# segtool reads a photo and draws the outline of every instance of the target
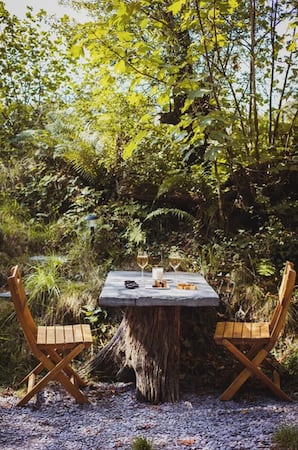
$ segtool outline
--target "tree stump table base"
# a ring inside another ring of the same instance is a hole
[[[180,332],[180,307],[141,307],[137,308],[127,308],[123,323],[125,331],[124,335],[126,352],[125,359],[126,359],[125,366],[133,368],[136,378],[136,394],[138,400],[152,403],[167,402],[176,402],[179,398],[179,380]]]
[[[202,306],[218,306],[218,296],[201,275],[185,273],[175,274],[175,280],[181,282],[190,281],[196,285],[195,290],[178,290],[174,284],[168,289],[159,290],[143,287],[136,289],[125,289],[125,280],[138,280],[139,272],[131,272],[111,271],[108,275],[105,285],[100,296],[100,305],[108,307],[119,307],[124,308],[124,315],[121,323],[116,333],[109,343],[98,353],[91,364],[90,368],[108,373],[120,381],[128,381],[128,376],[134,375],[136,386],[136,396],[138,400],[155,404],[163,402],[175,402],[179,400],[180,332],[180,318],[181,306],[195,307]],[[152,282],[151,274],[145,274],[145,278]]]

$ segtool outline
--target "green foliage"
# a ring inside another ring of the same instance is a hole
[[[122,260],[129,259],[135,252],[140,243],[146,242],[147,236],[147,232],[142,225],[143,216],[146,214],[146,209],[135,202],[127,203],[123,201],[111,201],[96,211],[98,217],[95,231],[93,251],[98,254],[100,261],[108,264],[112,261],[116,266]]]
[[[1,265],[4,274],[11,262],[27,263],[27,257],[36,254],[63,254],[67,260],[61,265],[50,265],[50,257],[44,266],[25,267],[33,308],[48,320],[73,320],[83,315],[94,324],[102,341],[110,331],[104,311],[98,311],[96,302],[106,271],[111,267],[132,267],[137,247],[145,244],[152,253],[167,253],[175,245],[186,255],[181,266],[186,270],[199,270],[219,289],[229,314],[240,318],[267,317],[276,299],[275,294],[264,298],[265,291],[275,292],[285,260],[298,261],[296,180],[297,171],[297,48],[295,44],[296,2],[259,2],[249,4],[243,0],[222,2],[168,1],[108,2],[101,0],[75,4],[91,9],[93,21],[73,27],[67,19],[55,23],[42,13],[34,17],[30,8],[24,21],[11,17],[1,1],[1,49],[0,218]],[[99,216],[92,243],[83,217],[92,210]],[[297,329],[295,300],[289,330]],[[51,24],[51,31],[43,31],[44,20]]]
[[[178,220],[182,221],[186,221],[191,223],[195,222],[193,216],[186,212],[182,210],[180,210],[176,208],[158,208],[147,215],[145,219],[147,221],[151,220],[157,217],[161,217],[171,215],[175,217],[177,217]]]
[[[228,152],[232,142],[233,147],[241,142],[249,153],[249,144],[258,145],[254,139],[259,130],[256,124],[250,136],[246,129],[246,121],[258,120],[257,113],[249,102],[252,91],[257,94],[257,100],[263,108],[269,104],[273,111],[271,102],[262,101],[262,94],[266,99],[274,94],[272,90],[268,92],[264,91],[264,78],[269,80],[269,86],[275,86],[280,70],[285,70],[287,66],[294,69],[295,63],[289,55],[295,52],[294,35],[288,34],[288,54],[282,55],[282,37],[276,33],[271,41],[269,30],[276,27],[278,23],[289,20],[287,8],[283,5],[277,8],[274,23],[271,19],[273,13],[270,8],[263,3],[256,6],[256,22],[252,21],[249,9],[244,2],[217,2],[196,7],[196,2],[174,2],[170,5],[157,2],[142,1],[135,5],[125,1],[120,4],[106,6],[106,2],[99,2],[97,10],[106,12],[98,16],[98,27],[95,33],[88,33],[89,24],[77,36],[77,42],[88,47],[95,62],[99,65],[102,78],[111,80],[114,75],[116,83],[120,80],[132,80],[132,85],[140,87],[147,83],[148,91],[162,109],[172,112],[183,131],[191,124],[192,131],[190,143],[199,142],[207,129],[210,142],[208,152],[219,156],[223,152]],[[258,72],[247,70],[245,60],[253,55]],[[277,87],[277,92],[286,97],[294,74],[285,81],[285,89]],[[274,120],[281,117],[274,111],[274,117],[270,117],[274,126]],[[230,126],[237,141],[226,131]],[[245,90],[250,80],[252,84],[249,90]],[[213,107],[201,107],[204,102]],[[229,52],[229,46],[232,42],[233,52]],[[275,138],[276,127],[270,138]],[[245,46],[243,42],[243,36],[247,36]],[[282,59],[286,65],[282,69]],[[251,32],[256,34],[250,39]]]
[[[43,226],[30,217],[30,212],[26,206],[15,199],[10,199],[7,195],[3,194],[0,198],[0,235],[1,251],[8,255],[13,259],[17,256],[23,259],[30,252],[40,252],[46,239],[51,235],[50,230],[48,226],[44,225]]]
[[[93,325],[94,324],[98,323],[101,319],[101,317],[106,320],[107,316],[107,312],[101,308],[100,307],[94,308],[87,305],[82,307],[82,312],[84,315],[86,323],[87,322],[88,322]],[[105,328],[102,328],[104,324],[101,324],[102,331],[105,331]]]
[[[298,430],[297,426],[288,424],[289,425],[283,425],[278,428],[275,432],[272,437],[272,441],[277,444],[278,444],[279,448],[283,450],[297,450],[298,448]]]
[[[154,447],[151,441],[144,437],[135,437],[132,443],[132,450],[153,450],[154,448]]]
[[[46,111],[45,104],[59,100],[63,90],[58,91],[65,81],[69,80],[67,63],[63,56],[63,47],[60,39],[54,40],[52,31],[45,31],[44,26],[47,19],[44,11],[35,16],[32,13],[32,9],[28,8],[26,19],[20,20],[15,16],[11,17],[5,9],[2,1],[0,7],[1,12],[0,53],[0,73],[2,82],[1,87],[1,134],[2,140],[5,132],[13,140],[18,133],[26,129],[35,129],[41,125]],[[20,148],[16,140],[13,153],[21,154]],[[9,147],[6,143],[0,154],[5,154]],[[65,32],[67,28],[65,23]]]
[[[85,200],[87,211],[113,197],[121,196],[127,200],[149,204],[157,200],[153,210],[180,210],[192,214],[209,233],[219,225],[233,232],[240,228],[238,221],[241,214],[247,228],[255,218],[262,224],[266,213],[277,215],[287,222],[289,209],[296,205],[287,194],[274,205],[266,188],[267,183],[276,173],[277,179],[286,166],[295,173],[295,167],[285,150],[291,154],[294,110],[288,110],[288,116],[281,115],[268,100],[270,114],[257,114],[250,102],[255,97],[261,104],[261,96],[246,91],[244,86],[254,86],[263,95],[264,76],[273,81],[281,65],[274,66],[274,58],[284,58],[285,68],[295,71],[293,36],[284,34],[283,38],[288,40],[288,56],[279,55],[282,40],[276,32],[274,53],[270,53],[273,44],[267,38],[269,28],[289,19],[285,7],[278,7],[277,22],[272,24],[270,7],[258,6],[256,36],[254,43],[249,40],[253,24],[249,22],[249,11],[243,2],[227,5],[220,2],[197,9],[195,3],[176,2],[169,4],[141,2],[137,5],[126,1],[108,6],[104,1],[92,6],[94,15],[99,8],[95,24],[84,24],[74,31],[74,50],[80,55],[83,47],[88,49],[85,58],[78,60],[80,74],[69,86],[73,89],[69,97],[64,96],[54,109],[45,107],[46,116],[39,116],[47,130],[36,129],[24,120],[20,132],[15,131],[13,138],[18,154],[25,152],[27,157],[21,165],[18,180],[21,184],[19,196],[29,209],[31,215],[42,217],[48,222],[81,209]],[[51,77],[52,83],[39,99],[47,104],[48,97],[65,77],[65,55],[62,43],[64,38],[68,39],[70,30],[65,23],[58,42],[51,41],[51,50],[45,63],[50,65],[52,56],[59,52],[61,68],[56,70],[57,78]],[[48,54],[33,43],[41,29],[30,13],[26,23],[5,19],[8,29],[21,36],[21,27],[34,28],[28,39],[36,51],[30,60],[35,61],[39,50],[44,59]],[[127,235],[129,242],[143,242],[142,217],[134,218]],[[259,73],[247,71],[243,60],[253,52]],[[289,100],[291,76],[285,80],[285,88],[279,92],[282,101]],[[21,63],[27,54],[19,49],[18,59]],[[35,81],[28,75],[28,93]],[[243,184],[237,172],[248,175]],[[6,45],[13,54],[12,44],[7,37]],[[245,35],[250,48],[242,48]],[[152,120],[159,112],[161,124]],[[269,151],[268,138],[274,147],[274,152]],[[263,112],[267,106],[266,102],[260,105]],[[254,195],[248,196],[247,186]],[[228,50],[232,41],[233,53]],[[46,34],[47,45],[51,35]],[[281,180],[288,179],[286,172]]]
[[[290,345],[287,346],[287,351],[284,363],[285,366],[291,375],[294,375],[298,380],[298,342],[297,338],[294,338]]]
[[[63,263],[63,262],[59,257],[52,256],[44,258],[44,262],[34,268],[34,271],[28,274],[25,279],[25,288],[28,292],[28,299],[33,312],[39,315],[45,315],[50,301],[57,302],[60,295],[63,280],[60,269]]]
[[[11,385],[20,380],[30,370],[32,361],[24,342],[23,334],[15,315],[13,305],[5,300],[0,299],[0,386],[7,385],[7,384]]]
[[[258,262],[256,269],[258,274],[264,276],[272,276],[275,272],[275,268],[270,260],[263,258]]]

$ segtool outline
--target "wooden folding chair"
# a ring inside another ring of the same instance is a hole
[[[270,322],[219,322],[216,327],[214,338],[216,343],[223,346],[231,352],[244,368],[225,391],[220,396],[220,400],[231,400],[236,393],[240,388],[251,376],[255,376],[275,394],[282,400],[291,401],[291,398],[280,388],[280,377],[278,369],[275,365],[270,364],[269,359],[266,359],[278,340],[285,323],[287,311],[290,303],[296,278],[296,273],[291,262],[287,262],[285,267],[283,276],[279,291],[279,300]],[[261,370],[261,365],[266,365],[273,369],[273,381]]]
[[[79,404],[89,403],[88,398],[83,394],[79,388],[87,385],[74,370],[69,365],[71,361],[85,349],[91,346],[92,342],[92,336],[90,326],[85,324],[71,325],[37,326],[31,314],[27,301],[26,295],[21,278],[18,266],[14,266],[11,271],[11,275],[8,279],[9,288],[12,296],[17,316],[28,344],[33,354],[39,363],[20,383],[27,381],[28,385],[26,395],[18,402],[17,406],[24,406],[38,391],[42,390],[49,381],[59,381],[62,385],[76,400]],[[41,375],[44,370],[48,371],[40,380],[36,379],[37,375]]]

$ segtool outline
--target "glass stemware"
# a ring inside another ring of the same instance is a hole
[[[173,270],[174,270],[175,278],[176,280],[176,272],[179,266],[180,266],[181,260],[181,256],[178,251],[174,251],[169,254],[169,263]]]
[[[148,264],[148,255],[146,251],[143,251],[139,250],[137,256],[137,263],[141,270],[141,276],[142,284],[144,287],[144,269]]]

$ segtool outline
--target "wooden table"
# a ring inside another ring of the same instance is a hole
[[[106,307],[124,307],[124,315],[121,325],[122,342],[121,351],[125,353],[123,360],[126,367],[133,368],[136,379],[136,393],[139,400],[156,404],[162,402],[176,402],[179,398],[179,370],[180,348],[180,307],[204,307],[217,306],[219,301],[218,295],[200,274],[180,272],[176,273],[170,272],[165,274],[164,278],[168,281],[168,289],[152,288],[152,273],[144,273],[144,286],[139,272],[127,271],[111,271],[108,275],[99,299],[100,305]],[[176,288],[177,283],[188,282],[196,286],[196,290],[184,290]],[[141,287],[134,289],[126,289],[124,280],[135,280]]]

